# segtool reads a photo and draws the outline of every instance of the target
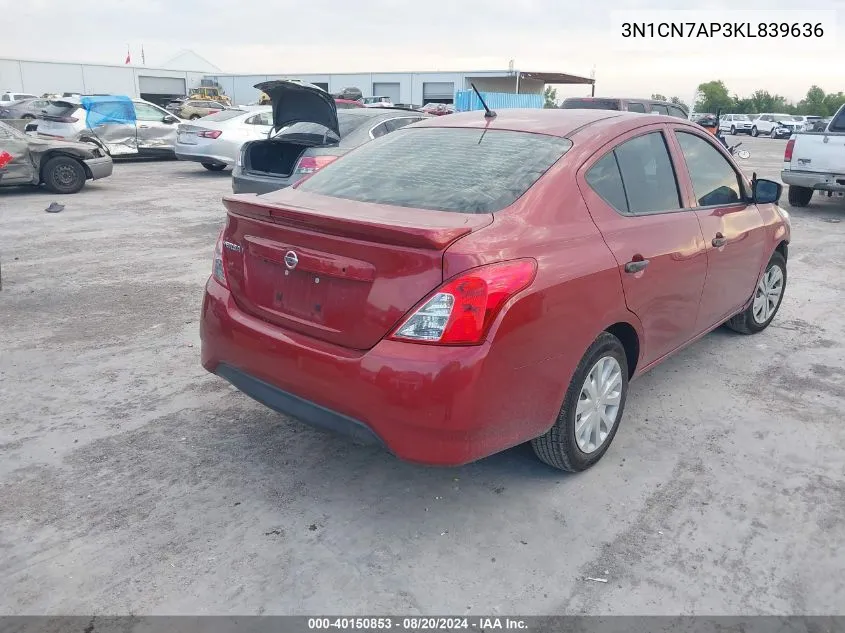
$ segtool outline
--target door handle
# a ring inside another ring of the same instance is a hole
[[[142,129],[147,129],[151,126],[147,125],[139,125],[138,127]]]
[[[718,248],[724,246],[729,241],[721,233],[717,233],[711,242],[713,247]]]
[[[647,267],[649,263],[649,259],[641,259],[639,260],[632,260],[625,264],[624,269],[626,273],[635,273],[639,272],[643,270]]]

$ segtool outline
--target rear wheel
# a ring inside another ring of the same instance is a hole
[[[770,137],[773,139],[777,138],[776,130],[773,128],[770,133]]]
[[[224,164],[206,163],[202,163],[202,166],[208,170],[214,172],[218,172],[224,170],[226,166]]]
[[[757,137],[759,134],[758,130],[756,126],[753,126],[751,130],[751,134],[753,137]]]
[[[805,187],[790,185],[788,191],[788,200],[791,207],[806,207],[811,201],[813,193],[813,189]]]
[[[189,120],[196,120],[201,118],[201,116],[197,114],[196,114],[189,116]]]
[[[758,282],[751,305],[744,311],[730,319],[726,325],[735,331],[745,334],[755,334],[765,329],[771,322],[778,311],[782,301],[787,280],[786,261],[781,253],[775,252]]]
[[[736,130],[735,126],[732,125],[730,129],[730,135],[736,135]]]
[[[87,177],[83,165],[77,160],[68,156],[57,156],[48,160],[42,170],[42,178],[47,189],[55,193],[64,194],[70,194],[78,192],[84,185]]]
[[[540,460],[558,469],[574,472],[583,471],[599,461],[613,440],[623,413],[628,385],[627,359],[624,348],[619,340],[612,334],[604,332],[589,347],[575,371],[566,394],[557,421],[548,432],[532,441],[532,447]]]
[[[25,114],[21,116],[22,121],[23,120],[34,120],[36,117],[34,115],[30,114]]]

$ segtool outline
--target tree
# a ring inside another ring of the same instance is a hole
[[[830,93],[825,96],[824,102],[826,106],[828,116],[835,114],[838,109],[845,103],[845,93],[841,92],[836,93]]]
[[[557,99],[557,93],[556,89],[551,86],[546,86],[544,93],[544,108],[558,108]]]
[[[826,94],[819,86],[813,85],[808,91],[805,98],[799,102],[798,107],[800,114],[821,116],[823,117],[831,114],[828,109],[828,103],[826,103]]]
[[[688,107],[686,103],[678,97],[674,96],[669,99],[670,102],[683,108],[688,111]]]
[[[658,93],[656,94],[652,94],[651,97],[652,100],[661,101],[667,101],[667,98],[663,95]]]
[[[704,112],[715,113],[720,109],[727,111],[733,106],[733,102],[723,81],[719,80],[712,81],[703,83],[698,86],[697,97],[694,107],[696,112]]]

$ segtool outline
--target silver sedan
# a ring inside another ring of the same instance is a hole
[[[243,143],[252,140],[266,138],[272,126],[272,110],[270,106],[258,106],[225,110],[188,123],[181,123],[178,128],[175,150],[177,159],[198,162],[211,171],[221,171],[227,167],[234,165]]]

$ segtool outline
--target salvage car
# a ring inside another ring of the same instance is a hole
[[[0,105],[0,119],[36,119],[49,104],[49,101],[45,99],[25,99],[8,106],[4,106]]]
[[[43,113],[27,130],[34,129],[38,136],[95,143],[112,156],[146,155],[174,157],[177,129],[180,119],[162,108],[146,101],[122,96],[87,96],[79,98],[73,98],[51,101]]]
[[[85,184],[86,180],[94,180],[111,176],[114,162],[98,146],[88,143],[41,139],[23,133],[7,124],[0,122],[0,153],[4,154],[0,171],[0,186],[23,185],[42,185],[53,193],[66,194],[77,193]]]
[[[419,112],[385,108],[363,108],[338,110],[334,98],[316,86],[282,80],[275,80],[256,85],[272,99],[273,133],[269,139],[245,142],[233,170],[232,184],[234,193],[265,193],[289,186],[306,175],[313,173],[360,145],[429,116]]]
[[[209,171],[221,171],[227,167],[234,165],[244,143],[253,140],[266,138],[272,127],[272,108],[264,106],[254,108],[228,109],[193,122],[180,124],[177,131],[176,156],[179,160],[199,162]]]
[[[225,110],[228,106],[218,102],[210,101],[191,100],[182,103],[176,114],[182,119],[193,120],[199,119]]]
[[[224,198],[228,219],[218,238],[201,312],[202,366],[267,406],[311,424],[382,445],[400,458],[424,464],[461,465],[530,440],[539,459],[562,470],[581,471],[596,463],[609,448],[623,416],[630,381],[724,323],[743,335],[764,331],[778,312],[786,286],[790,217],[777,205],[782,189],[776,181],[746,178],[725,148],[700,126],[675,118],[604,110],[504,109],[497,115],[471,112],[427,119],[365,144],[296,185],[264,196],[230,195]]]

